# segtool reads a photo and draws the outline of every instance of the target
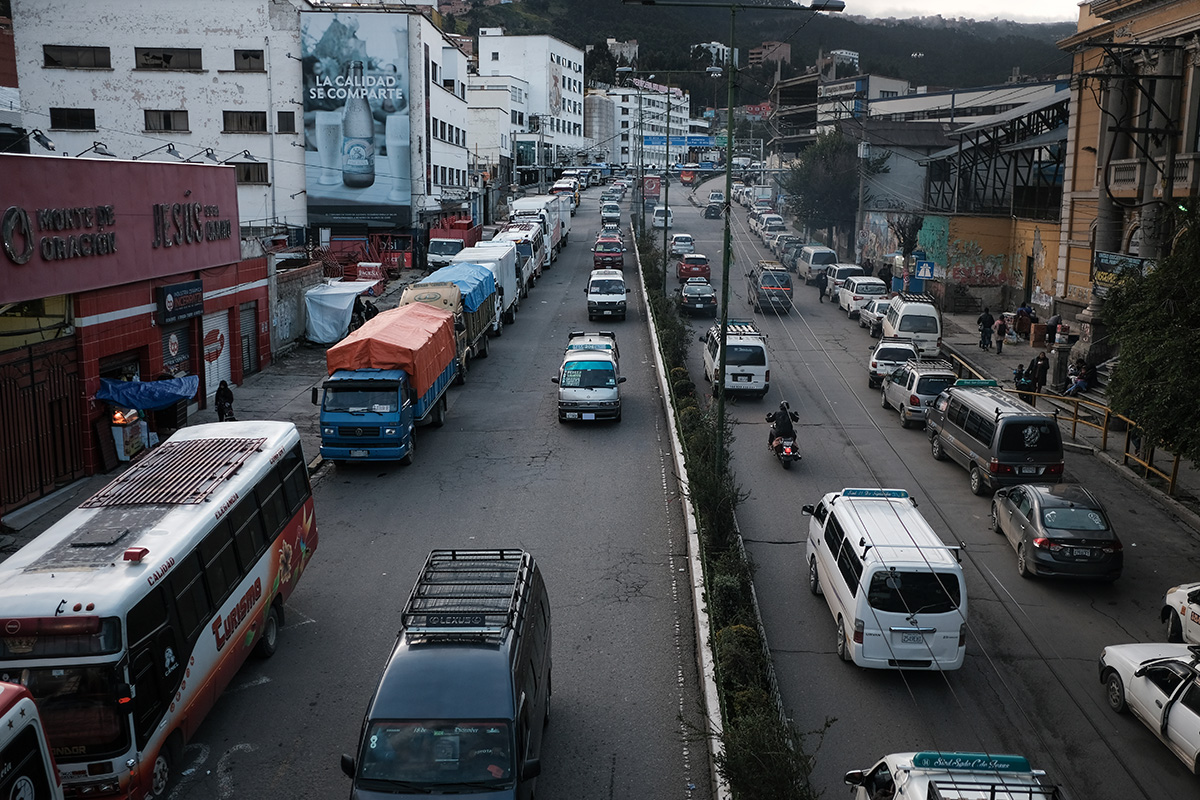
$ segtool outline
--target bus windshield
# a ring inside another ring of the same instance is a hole
[[[395,791],[395,787],[419,787],[427,789],[446,784],[474,784],[497,787],[511,783],[514,775],[510,729],[507,722],[446,720],[373,721],[366,734],[357,772],[359,787]]]
[[[118,675],[113,664],[32,668],[21,670],[20,681],[32,694],[40,710],[46,733],[56,759],[60,761],[79,761],[122,754],[129,749],[128,715],[118,704]]]

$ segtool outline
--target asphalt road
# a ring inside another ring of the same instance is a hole
[[[832,303],[817,304],[816,289],[796,283],[796,309],[790,316],[755,315],[746,303],[744,269],[759,258],[773,258],[746,229],[746,211],[735,205],[730,317],[755,317],[769,339],[772,388],[766,399],[731,402],[734,470],[747,498],[738,509],[739,523],[756,570],[755,585],[784,699],[800,731],[814,731],[833,719],[825,737],[809,736],[809,750],[817,748],[815,785],[833,797],[845,791],[841,776],[890,752],[933,749],[1024,754],[1073,798],[1158,798],[1195,796],[1198,779],[1141,723],[1106,708],[1096,662],[1104,645],[1164,639],[1157,615],[1167,588],[1196,577],[1200,551],[1196,538],[1129,483],[1089,456],[1068,454],[1066,480],[1084,484],[1103,499],[1125,546],[1125,574],[1113,585],[1019,578],[1011,546],[988,528],[989,500],[971,495],[965,471],[949,462],[934,462],[923,430],[902,430],[895,412],[881,409],[878,390],[867,389],[866,362],[873,340]],[[870,671],[840,662],[835,653],[835,625],[823,598],[809,594],[804,561],[808,521],[799,510],[825,493],[854,485],[905,488],[918,499],[922,512],[947,543],[966,542],[964,565],[970,603],[967,658],[962,670],[947,674]],[[802,418],[797,428],[803,460],[787,472],[767,453],[764,415],[786,398]],[[680,204],[675,206],[676,230],[695,234],[700,250],[720,265],[721,225]],[[702,376],[697,347],[691,369]],[[711,322],[704,320],[694,323],[697,334]]]
[[[663,415],[650,360],[643,296],[634,292],[628,320],[603,326],[617,330],[622,356],[624,413],[622,422],[570,425],[557,423],[554,376],[570,330],[599,327],[587,322],[584,288],[591,266],[590,245],[599,226],[598,188],[586,192],[567,248],[522,304],[517,320],[492,342],[488,359],[473,361],[466,386],[451,387],[446,427],[418,429],[415,465],[327,467],[316,477],[315,498],[321,544],[289,604],[279,652],[268,662],[248,662],[188,748],[189,773],[172,796],[178,800],[261,797],[326,798],[349,795],[350,782],[339,769],[339,754],[354,751],[362,718],[397,633],[400,611],[429,550],[448,547],[522,547],[534,553],[545,575],[552,606],[554,697],[536,794],[548,798],[701,798],[711,796],[704,745],[685,741],[686,726],[696,724],[700,707],[682,520],[676,485],[664,453]]]

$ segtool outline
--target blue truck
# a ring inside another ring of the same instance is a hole
[[[316,387],[312,392],[312,403],[320,405],[321,456],[339,463],[350,461],[399,461],[410,465],[414,459],[416,425],[429,424],[439,428],[444,422],[447,404],[446,393],[457,374],[457,350],[454,314],[422,302],[382,312],[327,351],[328,378],[323,384],[323,398]]]

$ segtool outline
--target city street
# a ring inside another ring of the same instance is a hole
[[[1075,797],[1160,798],[1194,793],[1194,776],[1142,723],[1107,709],[1096,662],[1104,645],[1164,639],[1158,612],[1167,588],[1195,578],[1200,552],[1196,538],[1134,487],[1091,456],[1068,453],[1066,481],[1082,483],[1102,498],[1125,547],[1125,575],[1113,585],[1020,578],[1011,546],[988,526],[989,498],[973,496],[960,466],[933,461],[924,431],[901,429],[894,411],[881,409],[878,391],[867,388],[866,360],[875,341],[832,302],[818,303],[815,289],[797,281],[792,315],[754,314],[746,303],[744,269],[759,258],[774,258],[745,227],[745,210],[735,206],[730,318],[754,318],[769,338],[772,390],[764,400],[744,399],[732,404],[734,467],[740,487],[749,495],[737,512],[747,549],[756,566],[756,588],[784,699],[800,731],[814,731],[833,719],[817,754],[816,786],[840,793],[842,775],[890,752],[929,749],[1021,753]],[[808,591],[804,548],[809,520],[799,509],[830,491],[855,486],[906,488],[947,544],[966,543],[963,561],[970,601],[967,659],[962,671],[947,674],[868,671],[840,662],[835,651],[835,625],[824,599]],[[785,398],[800,415],[798,431],[803,461],[785,473],[765,449],[766,415]],[[721,222],[701,219],[699,209],[676,207],[677,230],[696,234],[698,249],[720,264]],[[693,372],[701,373],[698,353],[693,353]]]

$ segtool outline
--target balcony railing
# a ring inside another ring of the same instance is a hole
[[[1150,176],[1155,182],[1154,195],[1161,198],[1163,190],[1162,173],[1166,166],[1166,157],[1155,158],[1156,168],[1149,167],[1144,159],[1123,159],[1111,161],[1108,165],[1108,187],[1114,196],[1128,198],[1138,196],[1142,182],[1144,171],[1149,168],[1154,173]],[[1174,197],[1189,196],[1200,192],[1200,153],[1186,153],[1175,156],[1172,173],[1172,193]]]

